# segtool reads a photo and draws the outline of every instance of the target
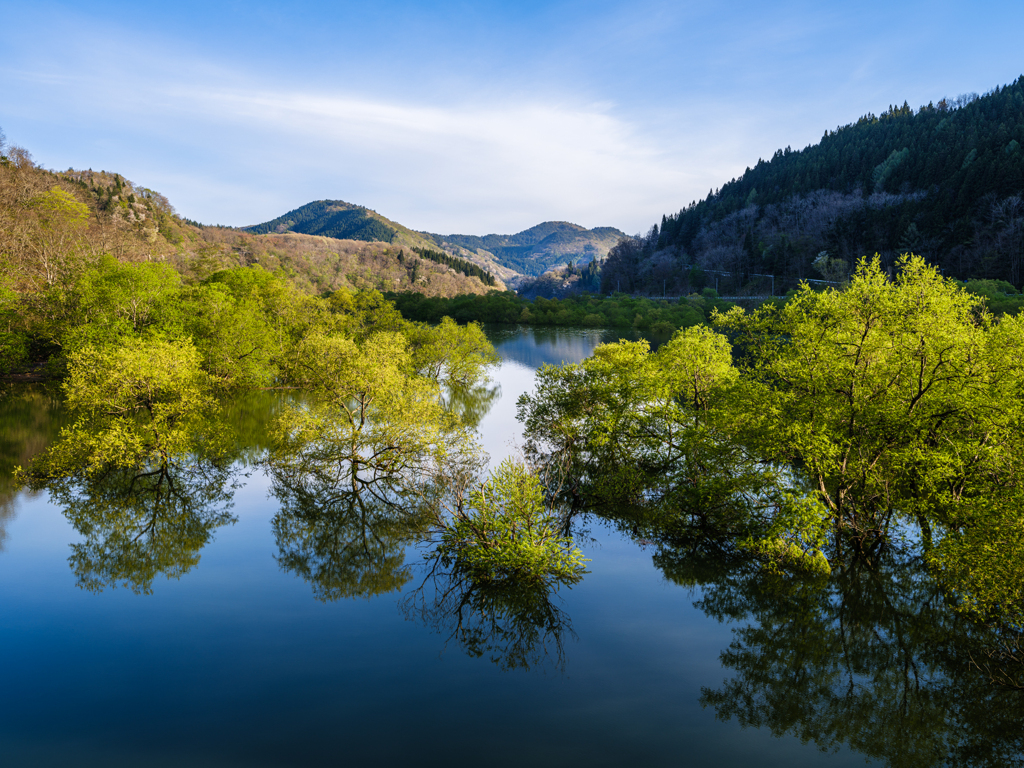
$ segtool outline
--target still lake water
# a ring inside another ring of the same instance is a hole
[[[949,765],[949,748],[904,763],[905,755],[872,763],[864,754],[878,756],[878,745],[833,735],[843,727],[807,724],[824,713],[820,702],[855,694],[869,709],[867,720],[880,720],[906,691],[888,685],[886,673],[835,662],[850,675],[826,676],[837,693],[813,701],[771,702],[766,705],[815,711],[760,727],[737,713],[746,694],[728,695],[759,630],[773,636],[785,628],[760,626],[758,616],[721,606],[721,598],[666,578],[671,557],[597,519],[590,522],[589,575],[554,599],[562,611],[564,656],[506,672],[485,653],[478,657],[402,608],[404,595],[423,580],[417,572],[402,589],[368,598],[317,599],[310,582],[283,568],[272,523],[281,506],[268,478],[256,470],[233,494],[235,523],[217,526],[194,567],[174,580],[156,574],[149,595],[109,586],[97,592],[81,589],[68,557],[83,537],[45,494],[9,496],[0,510],[0,764],[15,766],[559,765],[746,766]],[[531,388],[539,364],[580,360],[609,335],[601,331],[517,330],[490,331],[504,362],[494,377],[501,390],[478,427],[492,462],[510,452],[521,431],[515,416],[515,399]],[[16,393],[5,424],[15,415],[24,434],[56,429],[60,416],[40,417],[44,402]],[[13,439],[13,425],[4,439],[4,468],[23,460],[43,440]],[[801,644],[783,645],[771,663],[803,676]],[[914,670],[916,690],[936,690],[934,666]],[[747,671],[742,691],[757,693],[757,676]],[[406,547],[406,562],[417,568],[423,551]],[[942,711],[934,727],[940,731],[953,709]],[[880,660],[885,670],[901,662]]]

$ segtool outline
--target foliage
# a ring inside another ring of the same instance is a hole
[[[420,326],[408,332],[412,347],[412,366],[428,379],[445,385],[465,388],[470,387],[483,378],[486,369],[499,364],[500,360],[478,324],[474,323],[459,327],[451,318],[446,317],[436,326]]]
[[[559,535],[557,519],[545,509],[541,484],[523,463],[506,458],[479,488],[470,492],[467,505],[457,507],[450,523],[443,531],[436,555],[443,566],[459,568],[477,582],[503,582],[574,583],[583,577],[585,561],[580,551],[572,547],[571,539]]]
[[[1005,541],[1015,526],[1011,502],[993,503],[1024,483],[1021,394],[1024,390],[1024,330],[1018,317],[991,318],[979,300],[917,257],[907,256],[890,282],[877,259],[861,262],[847,289],[816,292],[805,287],[784,304],[767,304],[748,314],[737,308],[713,318],[730,338],[701,327],[684,330],[652,354],[644,342],[602,345],[583,363],[540,369],[535,391],[518,402],[528,456],[540,467],[548,492],[572,505],[613,510],[622,506],[654,510],[661,530],[704,534],[758,554],[769,569],[798,567],[825,573],[847,547],[866,554],[899,542],[914,526],[964,608],[984,616],[997,604],[1005,621],[1016,621],[1019,552]]]
[[[539,325],[631,328],[655,334],[671,334],[674,330],[705,323],[714,308],[728,309],[733,304],[693,294],[678,302],[620,295],[606,296],[584,294],[560,299],[538,298],[527,300],[513,293],[492,291],[485,296],[458,296],[451,298],[431,298],[413,293],[392,293],[387,295],[407,319],[437,323],[447,316],[459,322],[516,323]]]
[[[61,439],[35,461],[25,477],[36,482],[53,477],[91,476],[113,469],[128,470],[167,463],[200,452],[216,456],[222,449],[210,376],[201,370],[198,352],[188,341],[130,339],[115,347],[85,347],[69,356],[69,375],[63,387],[68,407],[78,415],[75,424],[61,431]]]
[[[61,344],[65,351],[72,352],[87,346],[101,346],[115,344],[141,333],[155,324],[160,307],[177,297],[181,287],[181,276],[168,265],[152,263],[121,263],[108,254],[101,257],[96,264],[81,275],[76,285],[77,303],[77,321],[65,329],[61,337]]]
[[[277,447],[272,460],[312,473],[320,473],[347,481],[355,491],[363,484],[385,480],[409,482],[429,476],[449,462],[471,461],[472,438],[454,416],[442,407],[437,383],[413,373],[408,341],[399,333],[378,332],[359,342],[349,338],[312,334],[298,345],[292,376],[313,394],[309,403],[287,406],[276,427]]]
[[[973,297],[915,257],[906,257],[895,282],[889,282],[877,261],[862,261],[847,291],[803,291],[781,307],[767,306],[748,315],[735,310],[717,319],[743,349],[746,374],[755,385],[748,407],[762,416],[759,425],[745,437],[759,454],[771,460],[800,465],[821,504],[842,534],[868,546],[886,539],[897,521],[957,527],[964,523],[964,507],[996,488],[1024,481],[1020,461],[1018,393],[1022,382],[1020,329],[1011,317],[994,326]]]
[[[1024,538],[1020,535],[1024,527],[1024,496],[1021,489],[1015,488],[1005,493],[972,500],[969,521],[963,527],[951,532],[929,553],[928,562],[934,569],[939,580],[954,597],[959,608],[980,619],[1012,626],[1019,632],[1024,631]]]

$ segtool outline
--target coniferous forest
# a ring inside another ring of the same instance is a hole
[[[913,108],[905,102],[824,133],[819,143],[801,149],[781,148],[769,159],[760,159],[741,175],[677,212],[666,216],[647,233],[627,240],[609,254],[602,273],[602,289],[646,293],[677,292],[703,287],[709,275],[719,277],[721,293],[739,291],[768,294],[773,276],[776,295],[806,279],[844,283],[860,256],[879,253],[886,269],[904,252],[920,254],[950,277],[1000,280],[1021,287],[1024,252],[1024,77],[982,95],[969,94]]]

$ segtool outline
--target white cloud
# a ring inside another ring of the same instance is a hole
[[[659,215],[661,203],[691,184],[677,154],[665,151],[605,105],[582,106],[531,102],[440,107],[374,100],[351,95],[254,89],[206,89],[177,86],[151,92],[145,111],[164,109],[167,119],[192,125],[198,139],[219,144],[218,152],[229,155],[237,173],[249,162],[253,174],[291,190],[308,183],[309,193],[344,198],[374,206],[384,214],[414,226],[442,231],[477,231],[481,228],[523,228],[546,218],[568,218],[590,225],[642,226]],[[329,190],[329,179],[336,179],[337,187]],[[358,199],[361,192],[373,199]]]

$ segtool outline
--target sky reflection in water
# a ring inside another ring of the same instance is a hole
[[[1015,724],[1013,703],[990,701],[969,676],[938,685],[951,661],[926,650],[904,648],[894,638],[923,635],[935,597],[914,592],[914,579],[898,581],[899,609],[860,605],[802,587],[780,599],[740,573],[725,572],[714,589],[693,588],[692,562],[668,545],[642,547],[600,521],[591,521],[590,575],[537,610],[548,642],[524,671],[488,660],[507,636],[491,634],[482,645],[464,641],[447,616],[417,612],[415,589],[423,583],[422,548],[378,511],[337,498],[338,516],[324,515],[325,504],[257,471],[232,495],[232,525],[206,511],[212,537],[178,579],[155,575],[140,595],[125,587],[92,592],[77,588],[72,549],[97,543],[97,527],[80,534],[45,495],[21,495],[7,504],[5,550],[0,555],[0,753],[9,765],[129,765],[262,766],[324,764],[516,765],[529,764],[770,766],[865,765],[865,758],[828,734],[827,713],[857,720],[830,691],[850,678],[835,655],[837,621],[860,621],[873,610],[880,632],[843,635],[858,646],[855,700],[892,720],[900,716],[900,695],[913,712],[939,714],[956,709],[944,697],[975,695],[977,714],[961,713],[968,723],[998,705],[1005,715],[984,738],[999,742],[998,728]],[[484,445],[494,461],[514,450],[516,398],[531,387],[536,365],[580,359],[609,335],[599,331],[506,331],[492,334],[505,361],[494,377],[501,393],[479,423]],[[941,718],[928,726],[940,732],[919,764],[947,764],[956,732],[942,733]],[[369,531],[380,545],[337,558],[338,543],[351,542]],[[759,727],[742,728],[738,720],[759,718]],[[783,699],[761,706],[766,691]],[[819,752],[815,737],[834,753]],[[881,588],[881,604],[893,595]]]

